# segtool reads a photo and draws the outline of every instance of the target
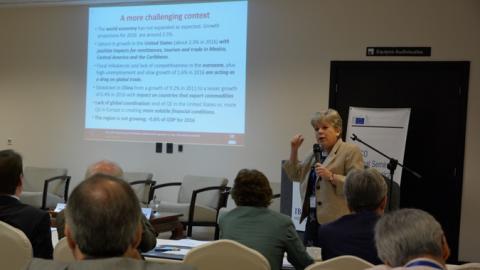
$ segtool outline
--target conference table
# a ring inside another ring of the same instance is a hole
[[[212,241],[202,241],[190,239],[173,240],[167,239],[157,239],[157,243],[156,248],[148,252],[142,253],[142,254],[147,261],[162,263],[181,263],[184,257],[191,249],[203,244],[211,242]],[[312,257],[316,261],[321,261],[321,249],[317,247],[307,247],[307,251]],[[287,257],[286,252],[282,264],[282,270],[288,270],[295,269],[288,261],[286,258]]]
[[[172,231],[171,239],[179,239],[184,238],[183,227],[179,218],[184,214],[176,213],[172,213],[164,212],[157,215],[151,215],[149,220],[153,227],[157,233],[167,232]],[[51,227],[56,228],[56,218],[57,212],[49,211],[51,219]],[[55,236],[57,236],[56,230],[55,231]]]
[[[179,219],[184,214],[164,212],[157,216],[155,215],[151,215],[150,222],[157,233],[172,231],[171,239],[179,239],[184,238],[183,230],[183,226]]]

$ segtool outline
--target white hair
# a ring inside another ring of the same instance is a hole
[[[444,234],[440,224],[431,215],[424,211],[417,209],[401,209],[384,215],[378,222],[375,228],[375,241],[379,259],[393,267],[399,267],[404,265],[411,260],[423,256],[428,255],[440,258],[442,257],[442,240]]]
[[[344,187],[344,192],[349,208],[353,211],[358,212],[364,210],[376,210],[382,201],[386,197],[387,191],[387,185],[383,177],[376,169],[369,168],[364,170],[356,169],[350,171],[346,177]]]

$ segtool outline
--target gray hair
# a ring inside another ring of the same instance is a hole
[[[409,261],[420,256],[429,255],[440,258],[442,257],[442,239],[444,236],[441,226],[431,215],[424,211],[417,209],[402,209],[384,215],[377,223],[375,229],[375,241],[379,259],[393,267],[397,267],[405,265]]]
[[[342,119],[338,112],[335,110],[330,108],[324,111],[314,113],[314,114],[311,118],[310,122],[313,128],[318,123],[325,122],[331,125],[336,129],[339,130],[339,136],[341,136],[342,132]]]
[[[95,257],[113,257],[122,256],[134,240],[135,234],[141,219],[141,212],[138,199],[129,184],[122,180],[109,175],[95,174],[95,175],[81,182],[73,191],[69,199],[65,212],[66,218],[66,222],[71,229],[73,239],[77,244],[82,253],[88,256]]]
[[[358,212],[364,210],[374,210],[378,208],[381,202],[385,197],[387,193],[387,186],[383,177],[376,169],[370,168],[364,170],[356,169],[350,171],[346,177],[344,187],[344,192],[349,208],[353,211]]]
[[[94,175],[97,174],[101,174],[110,175],[119,178],[123,179],[124,172],[123,171],[121,167],[116,163],[112,161],[106,160],[102,160],[92,164],[88,167],[85,175],[85,179],[89,178]]]

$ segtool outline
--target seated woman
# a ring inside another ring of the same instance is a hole
[[[219,223],[220,231],[220,238],[235,240],[251,248],[256,250],[265,256],[269,262],[272,270],[281,270],[284,253],[287,252],[287,260],[297,269],[303,269],[314,262],[308,254],[302,242],[298,236],[290,217],[271,210],[267,208],[271,202],[272,198],[272,191],[267,178],[264,174],[256,170],[251,170],[243,169],[237,174],[231,194],[237,206],[237,207],[224,215],[220,217]]]

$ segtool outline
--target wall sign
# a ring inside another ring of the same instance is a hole
[[[431,47],[367,47],[366,50],[366,56],[431,56]]]

